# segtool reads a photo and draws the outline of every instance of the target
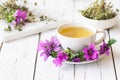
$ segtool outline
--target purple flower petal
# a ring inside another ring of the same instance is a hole
[[[108,50],[105,52],[108,57],[110,55],[110,51]]]
[[[44,56],[44,61],[48,61],[47,60],[49,56]]]
[[[55,58],[57,59],[53,60],[53,63],[57,66],[55,67],[60,66],[62,65],[62,61],[60,60],[58,59],[60,58]]]
[[[90,44],[88,47],[84,47],[82,51],[83,51],[84,55],[84,57],[87,61],[91,60],[98,59],[98,52],[95,48],[95,45],[94,44]]]
[[[89,47],[90,49],[94,49],[95,47],[95,45],[94,44],[90,44]]]
[[[12,24],[14,27],[16,25],[16,21],[12,21],[11,25]]]
[[[14,14],[16,24],[20,23],[21,22],[26,20],[27,13],[25,11],[17,10],[16,11]]]
[[[84,47],[82,51],[85,53],[87,53],[88,52],[88,48],[86,46],[85,49]]]
[[[45,54],[45,52],[41,52],[40,56],[44,56]]]
[[[26,12],[25,11],[20,13],[22,19],[25,20],[26,20]]]
[[[68,58],[67,54],[62,51],[61,50],[58,54],[56,59],[52,61],[54,62],[53,63],[57,66],[61,66],[63,61],[67,60]]]
[[[71,61],[76,62],[80,62],[80,58],[75,58]]]
[[[54,51],[59,51],[60,49],[60,44],[59,40],[55,37],[52,37],[50,41],[51,45],[51,47],[52,47]]]
[[[88,62],[90,60],[90,56],[87,54],[85,54],[84,57]]]
[[[21,10],[16,10],[15,14],[14,12],[14,17],[18,17],[16,16],[20,15]]]
[[[51,54],[52,51],[55,51],[59,53],[60,51],[60,44],[56,37],[52,37],[50,41],[49,40],[41,41],[40,42],[37,48],[37,51],[41,51],[43,52],[39,55],[44,56],[44,60],[46,61]],[[57,55],[59,56],[59,59],[56,60],[62,61],[65,59],[67,58],[62,56],[64,55],[62,54]],[[61,59],[60,57],[63,57],[62,60]]]
[[[94,59],[92,60],[97,59],[98,59],[98,54],[96,53],[97,54],[93,54],[91,57],[91,59]]]
[[[99,49],[100,53],[100,54],[104,54],[105,53],[107,55],[111,54],[110,53],[109,49],[110,51],[110,49],[104,41],[102,45],[100,45],[100,51]]]

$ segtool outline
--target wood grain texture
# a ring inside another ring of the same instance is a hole
[[[52,63],[52,58],[50,58],[45,62],[43,58],[44,57],[40,57],[40,53],[38,53],[37,62],[36,67],[35,80],[53,80],[54,79],[59,80],[59,68],[55,68],[57,67]],[[41,34],[41,36],[40,40],[50,39],[52,35],[53,37],[55,35],[54,32],[55,31],[47,31],[49,32],[45,32]]]
[[[74,0],[46,0],[45,3],[46,1],[45,6],[47,9],[48,10],[50,10],[48,11],[52,13],[50,14],[55,14],[53,15],[59,18],[64,19],[71,21],[73,19],[74,11],[74,7],[73,9],[74,4]]]
[[[79,65],[75,65],[63,64],[60,68],[55,66],[52,61],[54,59],[50,58],[48,59],[46,63],[43,59],[43,57],[40,57],[40,53],[37,52],[36,48],[38,44],[39,39],[42,40],[50,39],[52,36],[56,36],[56,30],[52,30],[44,32],[40,35],[36,35],[20,39],[20,40],[13,41],[8,43],[1,44],[2,48],[0,47],[1,50],[0,55],[0,80],[120,80],[120,71],[119,69],[120,65],[119,60],[120,62],[119,46],[120,48],[120,39],[119,35],[120,31],[120,21],[118,21],[118,23],[114,28],[109,30],[110,31],[106,31],[107,35],[106,41],[110,39],[108,38],[115,38],[117,41],[117,43],[113,45],[111,50],[111,54],[110,56],[106,56],[102,59],[96,62],[89,64]],[[78,16],[78,9],[83,9],[94,1],[95,0],[89,0],[89,2],[88,2],[85,0],[33,0],[29,0],[30,3],[33,2],[31,6],[30,6],[31,8],[34,4],[34,2],[37,2],[38,6],[39,4],[38,8],[42,6],[44,6],[52,12],[56,16],[60,16],[60,18],[65,18],[69,20],[78,22],[80,21],[75,19],[80,17]],[[119,5],[119,0],[113,1],[115,0],[108,0],[113,2],[117,8]]]
[[[117,43],[112,46],[112,51],[113,55],[112,53],[113,60],[115,73],[116,79],[116,80],[120,80],[120,70],[119,69],[120,65],[119,60],[120,62],[120,56],[119,51],[120,47],[119,49],[120,45],[120,35],[119,37],[120,31],[120,22],[119,24],[120,20],[120,16],[119,16],[119,20],[115,26],[113,26],[115,27],[109,30],[109,34],[110,38],[113,38],[117,40]],[[119,3],[120,5],[120,0],[115,0],[117,1],[112,0],[108,0],[112,2],[114,7],[120,10],[120,6]],[[118,14],[120,15],[120,13]]]
[[[73,65],[69,65],[63,64],[64,65],[60,68],[55,66],[52,61],[54,60],[51,58],[50,58],[45,62],[43,59],[43,57],[40,57],[40,53],[39,52],[38,56],[36,69],[35,80],[54,80],[52,79],[59,80],[74,80],[74,66]],[[55,30],[50,30],[52,31],[48,31],[41,34],[41,39],[39,40],[43,40],[43,41],[47,39],[49,39],[53,36],[56,36],[56,34]]]
[[[106,79],[111,80],[116,80],[115,72],[114,68],[114,64],[112,55],[109,56],[107,56],[101,60],[97,62],[89,64],[81,65],[76,65],[75,68],[75,80],[108,80]],[[79,17],[80,12],[79,14],[78,11],[79,10],[84,9],[90,5],[93,1],[93,0],[88,1],[82,0],[83,1],[79,0],[76,0],[75,3],[76,18],[75,16],[76,20],[76,22],[78,22],[82,23],[80,18]],[[109,34],[107,31],[107,36],[106,41],[109,40]],[[112,52],[110,53],[112,54]],[[108,74],[110,75],[107,75]]]
[[[39,52],[38,57],[36,69],[35,80],[74,80],[74,66],[72,65],[65,65],[60,68],[57,68],[54,64],[53,65],[52,58],[48,59],[48,61],[46,62],[44,62],[43,57],[42,59],[39,55],[41,54]],[[73,15],[74,7],[73,8],[74,3],[73,0],[46,0],[45,2],[45,6],[58,17],[59,15],[59,18],[65,18],[72,21],[74,17]],[[43,40],[51,38],[51,36],[56,36],[55,30],[50,31],[46,32],[45,32],[41,34],[41,39],[39,40]]]
[[[107,79],[111,80],[115,80],[116,79],[114,71],[114,68],[112,55],[109,56],[106,56],[100,60],[96,62],[88,64],[80,65],[76,65],[75,68],[75,80],[107,80]],[[108,33],[106,31],[107,36],[106,41],[110,40],[109,39]],[[112,52],[110,53],[112,54]]]
[[[36,51],[36,47],[38,43],[38,35],[34,35],[34,36],[27,37],[23,39],[18,40],[7,43],[4,43],[1,51],[0,60],[0,79],[3,80],[32,80],[33,78],[33,74],[35,61]]]
[[[110,38],[113,38],[117,40],[117,43],[112,46],[113,55],[114,59],[114,63],[115,67],[117,80],[119,80],[120,78],[120,69],[119,71],[120,67],[120,61],[119,63],[120,59],[120,38],[119,33],[120,35],[120,22],[119,24],[120,20],[119,19],[118,23],[114,28],[110,29]]]

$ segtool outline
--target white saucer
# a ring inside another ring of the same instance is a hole
[[[93,60],[88,61],[76,62],[64,61],[64,63],[69,64],[86,64],[94,62],[99,60],[103,58],[104,56],[105,58],[105,54],[101,54],[103,55],[99,55],[99,59]]]

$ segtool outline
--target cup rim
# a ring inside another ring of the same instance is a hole
[[[97,32],[97,28],[93,27],[88,26],[90,27],[88,27],[79,23],[66,23],[68,24],[64,24],[58,27],[57,30],[57,34],[59,34],[61,36],[71,39],[83,39],[88,38],[96,34]],[[84,28],[88,28],[94,32],[92,35],[85,37],[77,38],[65,36],[59,33],[59,29],[62,27],[67,26],[65,25],[74,26],[72,25],[79,26],[80,26]]]

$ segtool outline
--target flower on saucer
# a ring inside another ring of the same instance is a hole
[[[73,59],[72,62],[80,62],[80,58],[77,57]]]
[[[100,45],[100,51],[99,49],[100,54],[104,54],[105,53],[107,55],[111,54],[110,53],[109,49],[110,51],[110,49],[106,43],[104,41],[102,45]]]
[[[58,52],[57,58],[54,59],[53,62],[56,66],[61,66],[63,61],[67,60],[68,58],[68,57],[67,53],[66,53],[62,51]]]
[[[95,45],[94,44],[90,44],[88,47],[84,47],[82,51],[83,51],[84,55],[84,57],[87,61],[91,60],[98,59],[98,50],[95,49]]]
[[[59,66],[60,67],[64,61],[67,61],[76,63],[79,62],[77,63],[84,61],[88,61],[88,62],[92,60],[97,60],[100,55],[106,53],[108,55],[110,54],[109,50],[110,50],[111,45],[115,43],[116,41],[117,40],[111,39],[109,40],[108,43],[103,42],[102,46],[101,44],[100,46],[100,50],[95,49],[95,44],[91,44],[87,46],[83,47],[83,49],[77,52],[73,51],[69,48],[66,50],[65,50],[61,48],[59,40],[58,41],[57,37],[53,37],[49,40],[41,41],[40,42],[37,48],[38,52],[41,52],[40,56],[43,56],[45,61],[50,57],[50,56],[54,58],[53,61],[53,63],[57,66],[55,67]]]

